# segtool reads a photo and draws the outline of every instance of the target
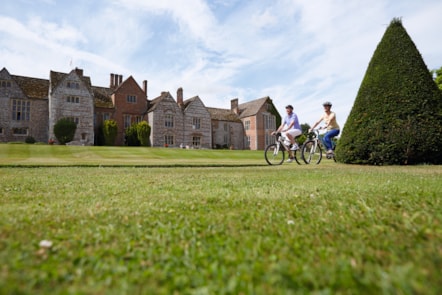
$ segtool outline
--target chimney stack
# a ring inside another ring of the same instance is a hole
[[[231,111],[236,114],[238,115],[239,114],[238,103],[238,98],[234,98],[236,99],[232,99],[231,102]]]
[[[179,89],[178,87],[177,94],[177,104],[180,106],[184,105],[183,104],[183,89],[181,86]]]
[[[147,98],[147,90],[148,82],[149,81],[145,80],[143,82],[143,90],[146,95]]]
[[[114,85],[115,78],[113,77],[115,76],[112,72],[110,75],[110,88],[112,88],[116,85]]]
[[[78,76],[82,77],[83,75],[83,69],[75,68],[75,70]]]

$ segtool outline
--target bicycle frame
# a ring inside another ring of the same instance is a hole
[[[284,162],[285,156],[285,152],[287,152],[290,158],[290,159],[294,160],[299,164],[301,164],[297,158],[296,155],[296,151],[291,151],[289,146],[287,146],[284,142],[285,138],[283,138],[281,133],[277,133],[276,135],[275,133],[276,140],[275,138],[275,143],[268,145],[265,150],[265,159],[269,165],[280,165]]]

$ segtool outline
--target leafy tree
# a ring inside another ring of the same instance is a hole
[[[438,86],[441,91],[442,89],[442,67],[436,70],[432,70],[431,72],[432,76],[433,74],[434,80]]]
[[[410,164],[427,163],[442,164],[442,154],[439,149],[442,145],[442,93],[435,84],[418,50],[404,28],[400,19],[393,19],[388,27],[376,49],[368,67],[336,149],[337,160],[346,163],[381,165],[386,164]]]
[[[141,146],[150,146],[150,142],[149,140],[151,129],[150,125],[145,121],[142,121],[138,123],[136,127],[137,129],[137,136]]]
[[[60,118],[54,126],[53,132],[58,141],[61,145],[65,145],[66,143],[71,142],[74,138],[77,126],[75,122],[74,122],[68,118]]]
[[[128,146],[140,146],[140,142],[138,138],[137,129],[137,124],[133,124],[125,130],[125,144]]]
[[[103,132],[105,140],[105,145],[108,146],[112,146],[114,145],[118,130],[117,124],[115,120],[105,120],[103,123]]]

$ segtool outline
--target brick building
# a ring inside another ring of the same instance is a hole
[[[163,92],[156,98],[149,100],[146,79],[141,88],[132,76],[124,80],[122,75],[110,74],[110,87],[93,86],[90,78],[84,75],[83,70],[77,68],[68,73],[50,71],[49,80],[12,75],[4,67],[0,72],[0,142],[23,141],[29,136],[40,142],[46,142],[50,139],[55,139],[52,128],[60,118],[69,118],[78,125],[72,144],[91,145],[100,144],[100,128],[105,120],[115,120],[119,131],[114,145],[125,145],[125,128],[144,120],[148,122],[151,127],[150,143],[155,147],[169,146],[174,147],[205,148],[262,149],[271,141],[269,134],[281,119],[270,98],[266,97],[238,105],[238,98],[231,100],[231,109],[207,108],[198,95],[185,100],[182,87],[177,90],[176,101],[169,92]]]

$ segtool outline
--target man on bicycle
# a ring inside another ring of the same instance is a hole
[[[277,134],[275,133],[281,132],[283,136],[287,138],[290,142],[290,150],[294,151],[298,149],[299,148],[295,142],[295,137],[296,137],[302,134],[302,132],[297,115],[293,112],[293,106],[291,105],[287,105],[286,108],[287,115],[285,117],[282,123],[276,131],[272,132],[272,135]]]
[[[331,155],[333,154],[332,145],[332,139],[340,133],[340,128],[337,122],[335,113],[331,111],[332,103],[328,101],[323,103],[324,113],[319,119],[309,130],[310,133],[317,125],[323,121],[325,122],[325,126],[323,128],[328,130],[324,135],[322,140],[325,147],[327,151],[327,156]]]

